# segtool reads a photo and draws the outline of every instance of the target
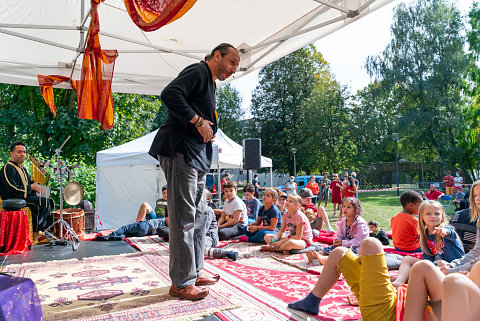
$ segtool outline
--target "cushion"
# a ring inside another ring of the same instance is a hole
[[[5,200],[1,203],[1,207],[6,210],[9,211],[14,211],[19,210],[26,206],[26,201],[22,199],[7,199],[9,200]]]

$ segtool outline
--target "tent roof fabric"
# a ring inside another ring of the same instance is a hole
[[[241,49],[240,68],[230,81],[276,60],[319,39],[385,5],[394,0],[283,0],[222,0],[200,0],[181,18],[153,32],[143,32],[130,19],[122,0],[107,0],[98,6],[100,25],[100,41],[103,49],[117,49],[120,55],[116,61],[112,87],[115,92],[158,95],[165,86],[186,66],[202,59],[213,47],[222,42],[228,42]],[[0,53],[0,83],[6,83],[38,86],[37,74],[70,76],[73,68],[73,79],[79,79],[81,56],[90,20],[89,16],[90,0],[15,0],[0,3],[0,42],[2,46]],[[57,87],[67,88],[65,83]]]
[[[159,162],[148,154],[149,149],[158,130],[156,130],[146,135],[126,143],[103,151],[97,152],[97,158],[96,163],[98,167],[125,166],[146,165],[157,165]],[[242,168],[243,148],[228,137],[219,128],[214,142],[219,148],[219,162],[220,168]],[[261,163],[262,167],[272,167],[272,159],[262,156]],[[217,168],[216,162],[211,165],[212,170]]]

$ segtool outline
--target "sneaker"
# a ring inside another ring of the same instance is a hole
[[[228,251],[226,251],[226,257],[233,261],[236,261],[238,258],[238,252]]]

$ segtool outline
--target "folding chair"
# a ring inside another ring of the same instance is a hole
[[[447,209],[450,205],[452,201],[453,197],[450,195],[444,195],[440,197],[440,202],[445,209]]]

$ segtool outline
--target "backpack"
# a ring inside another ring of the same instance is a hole
[[[450,221],[450,225],[454,227],[462,242],[463,243],[465,252],[467,253],[474,247],[476,242],[477,224],[477,220],[470,222],[470,209],[468,208],[459,211],[454,214]]]

